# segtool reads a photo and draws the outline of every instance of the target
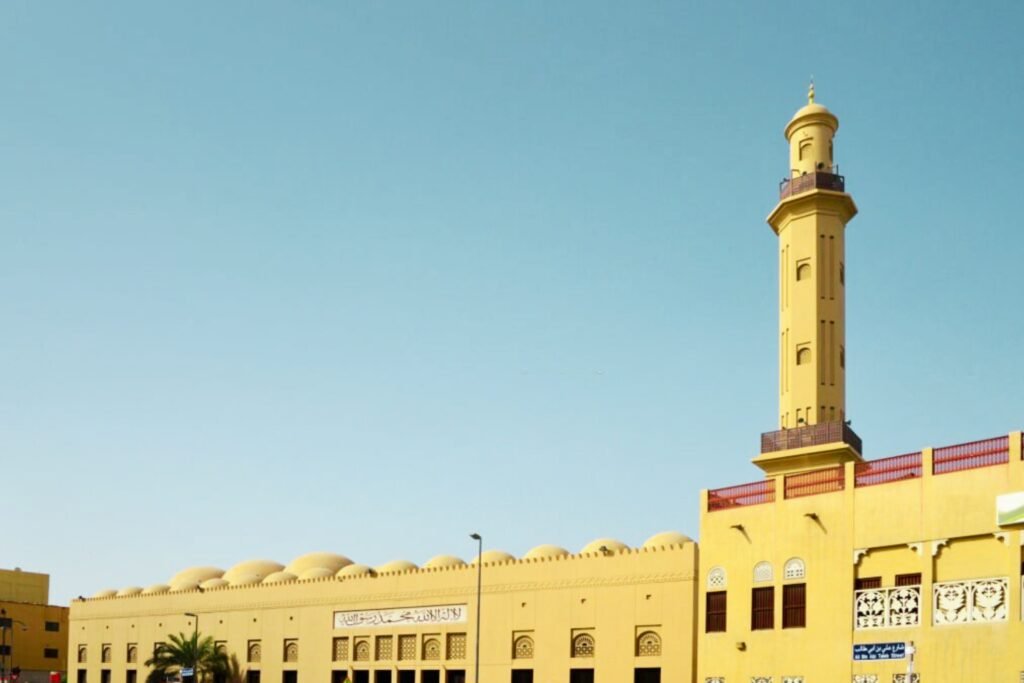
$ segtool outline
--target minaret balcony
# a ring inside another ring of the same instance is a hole
[[[761,437],[761,454],[840,442],[848,445],[858,454],[863,454],[861,439],[848,424],[841,422],[826,422],[763,433]]]
[[[821,189],[841,192],[845,192],[845,178],[841,175],[821,171],[817,171],[793,177],[782,181],[779,188],[780,200],[815,189]]]

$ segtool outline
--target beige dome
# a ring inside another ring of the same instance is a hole
[[[262,581],[263,584],[285,583],[296,580],[297,576],[295,574],[285,571],[277,571],[279,572],[274,572],[266,576]]]
[[[571,554],[568,550],[558,546],[547,544],[534,547],[524,555],[524,559],[531,559],[554,558],[568,556]]]
[[[204,589],[220,588],[221,587],[231,585],[228,581],[222,578],[213,578],[203,581],[199,586]]]
[[[93,594],[92,598],[103,598],[116,596],[118,591],[115,589],[103,589]]]
[[[392,573],[417,569],[417,565],[407,560],[395,560],[376,567],[376,571],[379,573]]]
[[[234,577],[230,582],[230,586],[241,586],[257,584],[261,583],[266,577],[262,575],[253,573],[254,574],[244,574]],[[275,572],[271,572],[272,575]]]
[[[337,577],[348,577],[366,575],[372,575],[375,571],[370,567],[363,564],[352,564],[342,568],[336,574]]]
[[[248,560],[235,565],[221,576],[233,585],[241,585],[244,583],[256,583],[272,573],[284,570],[284,566],[278,563],[267,560]],[[245,581],[241,581],[244,577]]]
[[[121,589],[117,591],[116,596],[126,596],[137,595],[143,592],[143,588],[138,586],[129,586]]]
[[[177,592],[195,590],[199,589],[200,585],[198,581],[187,581],[183,582],[180,582],[170,585],[170,592]]]
[[[643,544],[643,548],[652,548],[675,545],[682,545],[688,543],[692,543],[692,539],[689,537],[680,533],[672,531],[668,531],[656,534],[647,539]]]
[[[169,585],[163,584],[154,584],[142,590],[142,594],[148,595],[152,594],[156,594],[167,593],[170,589]]]
[[[427,561],[423,566],[425,568],[437,568],[450,567],[465,566],[466,563],[461,559],[457,557],[448,555],[438,555]]]
[[[344,556],[327,552],[311,552],[303,555],[294,559],[286,566],[284,570],[297,576],[301,576],[305,571],[315,568],[324,568],[330,571],[332,574],[344,567],[353,564],[352,560]]]
[[[501,550],[488,550],[483,552],[481,556],[473,559],[470,564],[477,564],[481,559],[484,564],[498,563],[509,561],[514,561],[515,557]]]
[[[215,567],[205,566],[187,568],[174,575],[168,582],[171,587],[175,588],[177,584],[186,583],[193,583],[200,584],[204,581],[213,578],[219,578],[224,574],[224,570]]]
[[[312,567],[301,573],[298,578],[301,580],[308,580],[335,576],[335,572],[325,567]]]
[[[628,549],[628,546],[617,540],[609,538],[599,538],[589,543],[581,549],[582,554],[603,552],[600,550],[603,546],[607,551],[616,552]]]

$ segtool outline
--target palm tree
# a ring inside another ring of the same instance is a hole
[[[246,683],[247,675],[247,670],[243,669],[236,654],[232,653],[229,658],[225,672],[225,679],[226,683]]]
[[[196,632],[188,636],[181,633],[177,635],[167,634],[170,642],[160,643],[155,649],[152,657],[145,662],[146,667],[153,667],[147,677],[147,683],[163,683],[167,676],[179,672],[182,668],[195,667],[195,680],[204,683],[213,675],[228,671],[228,658],[226,653],[217,647],[212,637],[202,637]]]

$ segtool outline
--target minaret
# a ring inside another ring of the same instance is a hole
[[[858,211],[833,160],[833,142],[839,119],[826,108],[814,102],[814,86],[811,82],[807,105],[797,111],[784,130],[790,147],[789,172],[780,186],[780,201],[767,220],[779,239],[779,340],[780,358],[779,391],[779,430],[762,435],[762,455],[754,461],[771,474],[794,469],[804,469],[859,458],[860,441],[846,423],[845,388],[845,226]]]

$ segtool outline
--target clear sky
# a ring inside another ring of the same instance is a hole
[[[0,5],[0,390],[1,566],[49,572],[56,602],[104,588],[163,582],[182,567],[334,550],[368,564],[475,553],[468,532],[481,531],[487,546],[519,554],[542,542],[577,549],[599,535],[635,544],[667,528],[697,536],[698,490],[755,480],[759,433],[777,428],[776,239],[765,222],[788,162],[782,127],[804,100],[808,78],[841,122],[835,156],[861,211],[848,230],[848,412],[870,458],[1001,434],[1024,426],[1022,275],[1024,263],[1023,3],[792,3],[414,2],[7,2]]]

